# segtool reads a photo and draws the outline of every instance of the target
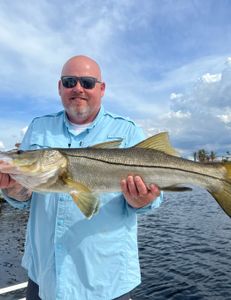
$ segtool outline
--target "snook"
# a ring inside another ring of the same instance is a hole
[[[15,167],[15,173],[10,175],[24,186],[36,192],[66,192],[70,194],[77,205],[86,217],[90,218],[99,209],[99,201],[96,194],[102,192],[120,191],[120,180],[130,175],[140,175],[147,184],[156,183],[163,191],[183,191],[191,189],[187,186],[192,184],[205,188],[217,201],[226,213],[231,217],[231,163],[227,162],[221,163],[199,163],[184,159],[176,156],[176,152],[170,145],[167,133],[161,133],[147,139],[133,147],[124,149],[116,148],[121,142],[112,142],[99,144],[92,147],[73,149],[57,148],[27,151],[20,151],[0,152],[0,160],[6,160]],[[36,178],[45,178],[45,181],[36,186]]]

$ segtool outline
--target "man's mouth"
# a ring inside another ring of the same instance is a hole
[[[77,96],[73,96],[68,99],[73,100],[85,100],[86,102],[87,98],[84,98],[86,97],[75,95]]]

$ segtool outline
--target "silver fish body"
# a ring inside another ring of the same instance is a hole
[[[217,163],[209,164],[207,163],[203,164],[177,157],[171,156],[163,152],[157,150],[136,148],[118,149],[68,149],[59,151],[67,158],[67,166],[68,172],[74,181],[80,182],[87,186],[92,190],[96,192],[120,191],[120,180],[130,175],[140,175],[148,185],[155,182],[163,191],[173,186],[187,184],[199,185],[204,188],[219,191],[222,187],[222,180],[226,171],[222,164]]]
[[[156,183],[162,190],[171,191],[182,191],[190,189],[187,185],[196,185],[204,188],[209,191],[229,216],[231,216],[231,163],[201,163],[195,162],[175,156],[175,152],[168,141],[168,137],[166,133],[161,133],[146,140],[133,147],[124,149],[118,148],[107,148],[110,143],[104,143],[94,147],[77,149],[65,149],[61,148],[53,149],[45,149],[21,152],[6,152],[0,153],[0,160],[3,155],[9,159],[16,169],[15,173],[11,176],[26,187],[38,192],[69,192],[80,209],[87,217],[91,217],[99,209],[99,203],[96,193],[120,191],[120,180],[130,175],[140,175],[147,184]],[[35,185],[37,177],[41,179],[39,185]]]

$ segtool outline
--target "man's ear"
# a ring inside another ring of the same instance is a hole
[[[102,82],[101,85],[100,90],[101,88],[101,97],[103,97],[105,92],[106,86],[105,82]]]
[[[61,87],[62,83],[60,79],[58,82],[58,90],[60,97],[61,95]]]

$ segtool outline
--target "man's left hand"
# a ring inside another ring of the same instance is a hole
[[[126,200],[131,206],[135,208],[139,208],[143,207],[147,205],[154,200],[160,195],[160,191],[157,185],[153,184],[149,186],[147,186],[140,176],[133,176],[129,175],[126,179],[122,179],[120,185],[121,183],[121,188],[123,193]]]

